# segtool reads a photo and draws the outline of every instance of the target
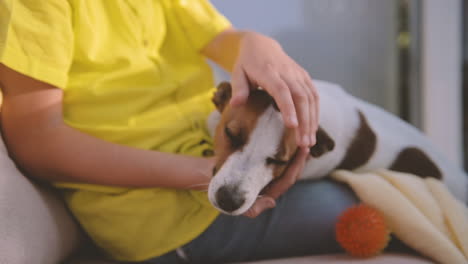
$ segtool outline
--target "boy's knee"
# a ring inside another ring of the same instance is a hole
[[[311,181],[305,181],[299,182],[288,191],[281,202],[285,207],[299,212],[310,213],[316,215],[320,215],[321,218],[326,219],[335,218],[337,214],[341,214],[346,209],[360,202],[359,200],[351,188],[344,184],[327,179],[323,180]]]

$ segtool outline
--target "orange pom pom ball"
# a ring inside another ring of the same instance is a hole
[[[340,217],[336,225],[336,238],[340,245],[351,255],[357,257],[365,258],[374,256],[382,252],[388,244],[390,239],[390,231],[382,214],[377,210],[367,205],[361,204],[347,209]]]

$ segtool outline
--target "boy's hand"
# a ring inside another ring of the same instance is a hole
[[[292,162],[286,170],[282,177],[275,181],[270,185],[266,188],[262,196],[260,196],[252,206],[244,215],[251,218],[255,218],[256,217],[266,210],[272,208],[276,206],[275,200],[281,196],[284,193],[294,184],[301,174],[306,162],[309,152],[309,148],[299,148]]]
[[[249,93],[249,83],[262,87],[273,97],[281,112],[286,126],[296,128],[296,141],[299,146],[304,147],[310,147],[314,145],[316,141],[315,134],[318,128],[319,110],[319,100],[317,92],[308,73],[288,56],[277,42],[270,38],[260,34],[252,32],[245,32],[240,41],[238,55],[233,68],[232,74],[233,96],[230,103],[234,106],[242,104],[246,101]]]

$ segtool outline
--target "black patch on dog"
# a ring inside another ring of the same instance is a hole
[[[353,139],[346,152],[346,155],[337,168],[340,169],[352,170],[357,168],[365,164],[370,159],[374,152],[376,148],[377,139],[376,135],[369,125],[366,118],[362,112],[358,111],[360,121],[360,125]]]
[[[389,169],[401,172],[414,174],[423,178],[429,177],[433,177],[437,179],[442,179],[442,174],[440,170],[434,162],[421,150],[415,147],[409,147],[404,149],[400,152],[395,160],[392,164]]]
[[[319,127],[316,134],[316,144],[312,147],[310,148],[310,152],[309,152],[312,157],[317,158],[328,152],[332,151],[335,147],[335,143],[333,139],[320,127]]]

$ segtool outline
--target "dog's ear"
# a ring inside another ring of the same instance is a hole
[[[228,103],[231,98],[232,94],[232,90],[231,85],[229,82],[225,81],[220,83],[217,87],[217,89],[213,96],[212,100],[219,112],[223,112],[223,111],[225,107]]]
[[[320,127],[319,127],[316,134],[316,143],[314,146],[310,148],[310,155],[315,158],[317,158],[328,152],[332,151],[335,147],[335,143],[333,139]]]

